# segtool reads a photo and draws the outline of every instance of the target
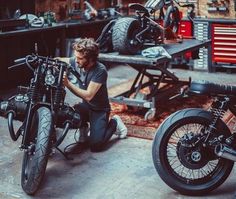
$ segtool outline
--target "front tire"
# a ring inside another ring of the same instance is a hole
[[[45,172],[48,160],[50,144],[50,136],[52,129],[52,117],[51,112],[48,108],[44,107],[40,107],[35,113],[33,117],[30,132],[31,135],[30,140],[30,145],[28,149],[24,153],[22,166],[21,181],[21,185],[23,189],[27,194],[32,195],[37,191],[43,179]]]
[[[139,22],[138,20],[133,18],[126,17],[124,18],[118,19],[113,27],[112,35],[112,39],[113,49],[121,54],[136,54],[141,48],[142,44],[135,39],[136,34],[137,34],[141,27]]]
[[[197,144],[192,145],[192,139],[195,143],[200,134],[211,122],[212,118],[209,112],[199,109],[184,109],[173,114],[164,121],[158,129],[155,136],[152,148],[152,156],[155,167],[158,173],[164,182],[172,188],[182,194],[189,195],[203,195],[221,185],[228,177],[233,167],[233,162],[225,159],[216,157],[213,153]],[[220,120],[216,128],[218,133],[223,133],[228,137],[231,133],[227,126]]]

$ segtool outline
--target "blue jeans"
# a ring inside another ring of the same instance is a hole
[[[80,114],[82,123],[82,126],[86,126],[88,121],[90,124],[90,132],[89,143],[91,151],[101,151],[106,145],[116,130],[117,123],[116,120],[112,119],[109,122],[109,119],[110,111],[98,110],[91,110],[87,103],[81,103],[80,104],[76,104],[74,107],[76,111]]]

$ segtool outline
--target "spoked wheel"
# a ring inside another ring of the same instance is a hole
[[[135,54],[141,49],[142,45],[135,37],[140,30],[141,26],[138,20],[133,18],[126,17],[124,18],[118,19],[113,27],[112,36],[112,42],[114,50],[120,53],[121,54]]]
[[[216,188],[226,180],[231,171],[233,166],[233,162],[225,159],[219,158],[214,154],[214,149],[204,146],[202,142],[205,138],[202,133],[206,130],[211,121],[211,116],[208,112],[198,109],[186,109],[173,114],[161,125],[156,134],[154,141],[152,150],[153,160],[156,169],[163,181],[172,188],[183,194],[190,195],[202,195]],[[217,127],[218,132],[214,133],[225,133],[225,136],[230,135],[230,132],[227,126],[222,122],[220,122]]]
[[[49,109],[44,107],[40,107],[35,113],[32,120],[31,131],[30,144],[28,148],[24,153],[22,166],[21,181],[21,185],[23,189],[27,194],[31,195],[35,193],[38,189],[45,173],[47,163],[48,159],[50,144],[50,136],[52,129],[52,118],[51,113]]]
[[[174,6],[169,6],[167,9],[164,19],[163,26],[165,29],[165,38],[167,39],[171,39],[177,36],[179,28],[180,20],[180,16],[178,8]]]

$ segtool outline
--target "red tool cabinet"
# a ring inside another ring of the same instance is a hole
[[[191,21],[190,21],[187,19],[182,19],[180,23],[179,32],[179,34],[183,36],[183,37],[187,37],[188,38],[192,36],[193,36],[192,25]]]
[[[194,18],[194,34],[196,38],[202,40],[207,39],[211,39],[211,45],[206,51],[202,57],[198,61],[198,65],[203,62],[203,65],[208,65],[208,72],[214,72],[218,69],[222,68],[221,69],[225,68],[227,72],[231,72],[231,69],[236,69],[236,19],[227,19],[205,18]]]
[[[233,64],[236,64],[236,25],[218,24],[212,24],[212,37],[211,35],[212,41],[212,60],[213,64],[221,64],[229,66]]]

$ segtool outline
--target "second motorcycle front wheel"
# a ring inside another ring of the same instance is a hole
[[[233,163],[232,161],[217,157],[214,153],[214,149],[204,146],[203,142],[205,133],[212,120],[212,116],[209,112],[199,109],[184,109],[173,114],[164,121],[158,129],[155,136],[152,149],[153,162],[158,173],[164,182],[169,186],[182,194],[189,195],[201,195],[205,194],[221,185],[228,177],[233,167]],[[214,134],[222,135],[226,137],[231,134],[227,126],[220,120],[216,127]]]
[[[34,114],[32,119],[32,123],[30,131],[30,137],[29,139],[30,143],[28,149],[24,151],[23,161],[22,166],[21,181],[21,185],[23,189],[27,194],[32,195],[37,191],[42,181],[46,168],[48,160],[50,145],[50,136],[52,129],[52,118],[51,113],[49,109],[45,107],[40,107]]]

